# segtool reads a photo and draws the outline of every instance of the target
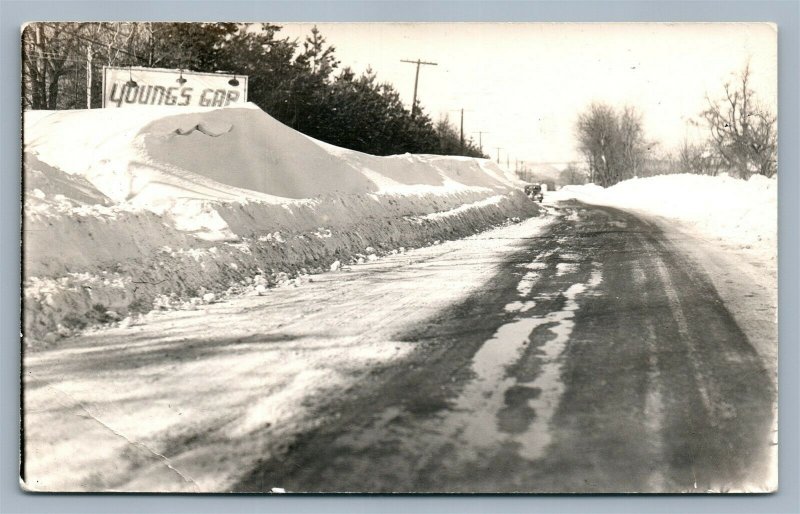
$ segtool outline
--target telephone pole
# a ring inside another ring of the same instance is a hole
[[[416,69],[412,104],[411,117],[414,118],[416,111],[416,104],[418,84],[420,65],[438,65],[438,63],[428,62],[422,61],[418,58],[416,61],[408,60],[401,60],[401,62],[407,63],[416,64]]]
[[[86,74],[87,92],[87,110],[92,108],[92,70],[93,62],[92,49],[90,45],[87,49],[87,70]]]
[[[496,161],[499,166],[500,163],[500,150],[505,149],[502,147],[495,147],[497,151],[497,161]]]
[[[472,133],[477,133],[479,136],[479,149],[481,153],[483,153],[482,144],[482,135],[485,134],[490,133],[487,131],[477,131]]]
[[[462,107],[460,114],[460,144],[461,152],[463,155],[464,151],[464,110]]]
[[[460,146],[461,152],[463,155],[465,147],[464,130],[464,116],[465,108],[457,109],[448,110],[448,112],[460,112]],[[472,112],[470,109],[465,112]]]

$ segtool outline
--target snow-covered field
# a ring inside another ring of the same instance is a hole
[[[413,154],[379,157],[331,146],[290,129],[254,106],[226,109],[143,107],[110,110],[30,111],[24,117],[24,328],[28,344],[52,343],[91,324],[124,320],[155,307],[193,307],[229,295],[260,292],[268,286],[339,264],[364,262],[368,257],[470,235],[513,219],[537,215],[538,208],[523,195],[521,181],[488,160]]]

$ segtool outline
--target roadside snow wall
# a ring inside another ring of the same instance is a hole
[[[566,186],[554,194],[547,195],[549,199],[575,198],[585,202],[631,209],[679,222],[683,227],[697,234],[743,253],[761,263],[771,275],[777,276],[777,177],[769,178],[756,174],[746,181],[725,175],[711,176],[688,174],[677,174],[627,180],[605,189],[597,185]]]
[[[539,208],[522,194],[520,181],[488,160],[422,155],[378,157],[334,147],[299,134],[253,106],[246,108],[188,111],[154,108],[26,113],[24,140],[24,330],[27,344],[37,347],[94,324],[116,321],[157,308],[192,307],[230,295],[260,292],[277,283],[306,281],[305,274],[358,263],[384,254],[473,234],[512,219],[536,215]]]

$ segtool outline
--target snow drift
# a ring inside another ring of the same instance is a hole
[[[615,206],[669,219],[694,233],[740,252],[763,264],[771,275],[777,275],[777,179],[756,175],[747,180],[736,179],[727,175],[713,176],[679,174],[627,180],[606,189],[595,185],[566,186],[554,194],[548,195],[551,200],[574,198],[588,203]]]
[[[204,295],[238,294],[303,273],[329,269],[333,262],[357,262],[371,252],[378,254],[472,234],[512,218],[535,215],[538,208],[523,195],[519,179],[487,160],[429,155],[374,156],[329,145],[290,129],[251,104],[246,108],[205,109],[201,108],[133,107],[125,110],[27,111],[24,120],[24,284],[26,337],[51,340],[93,323],[117,319],[160,305],[196,305]]]

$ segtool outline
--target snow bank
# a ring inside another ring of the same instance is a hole
[[[53,339],[54,332],[63,335],[92,324],[147,310],[156,305],[195,305],[212,292],[220,298],[284,280],[288,276],[330,268],[332,262],[357,262],[371,246],[376,254],[465,236],[512,219],[535,215],[539,209],[522,194],[520,180],[488,160],[413,154],[379,157],[331,146],[288,128],[254,106],[227,109],[144,107],[114,110],[35,111],[24,114],[24,226],[25,337]]]
[[[757,175],[745,181],[724,175],[716,177],[686,174],[680,174],[628,180],[606,189],[594,185],[566,186],[557,192],[549,194],[547,199],[558,200],[573,198],[589,203],[606,205],[637,210],[642,212],[675,220],[685,227],[705,238],[714,240],[743,252],[764,264],[774,275],[777,267],[777,178],[770,179]]]
[[[207,108],[137,107],[116,110],[34,111],[25,114],[25,163],[46,174],[56,170],[89,184],[112,202],[143,209],[169,217],[183,229],[210,240],[226,239],[232,236],[225,225],[210,211],[209,202],[258,202],[268,204],[298,203],[317,196],[335,194],[365,194],[438,195],[469,192],[492,193],[520,187],[520,181],[488,160],[407,154],[387,157],[378,157],[328,145],[288,128],[250,103],[246,108],[211,109]],[[86,201],[65,191],[61,191],[66,197]]]
[[[25,114],[25,149],[40,160],[69,174],[83,176],[106,195],[118,202],[126,201],[151,208],[175,197],[218,200],[258,200],[277,203],[331,193],[408,192],[447,192],[503,187],[520,183],[517,179],[487,160],[412,154],[378,157],[329,145],[290,129],[250,103],[246,108],[211,109],[207,108],[135,107],[123,110],[33,111]]]

